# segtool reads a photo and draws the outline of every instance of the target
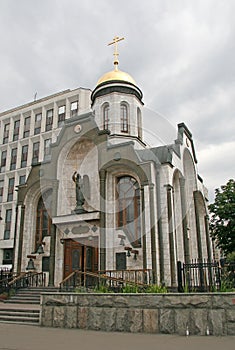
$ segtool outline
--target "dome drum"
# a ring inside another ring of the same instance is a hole
[[[116,80],[112,80],[114,81],[109,81],[103,82],[98,85],[97,86],[94,91],[93,91],[91,96],[92,104],[93,105],[96,98],[102,96],[115,92],[135,95],[142,104],[143,104],[142,99],[143,95],[141,90],[138,87],[131,83],[124,81]]]

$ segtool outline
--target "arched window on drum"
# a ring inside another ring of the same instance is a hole
[[[103,128],[104,130],[108,130],[109,128],[109,120],[110,122],[109,118],[110,108],[108,103],[105,103],[103,107]]]
[[[120,108],[120,116],[121,128],[121,132],[123,132],[128,133],[129,131],[129,122],[128,107],[126,103],[121,103]]]

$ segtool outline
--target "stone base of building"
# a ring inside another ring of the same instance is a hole
[[[89,330],[120,332],[177,334],[183,336],[188,335],[213,335],[218,336],[235,335],[235,293],[191,294],[102,294],[85,293],[83,294],[69,293],[62,293],[54,294],[44,293],[41,298],[41,326],[50,327],[75,328]]]

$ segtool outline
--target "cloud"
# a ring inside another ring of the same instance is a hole
[[[212,146],[211,159],[217,155],[213,150],[217,147],[226,152],[225,144],[234,142],[235,121],[234,117],[235,105],[235,24],[234,20],[235,4],[233,0],[220,1],[208,0],[189,1],[185,0],[149,0],[145,2],[138,0],[98,0],[42,0],[38,2],[29,0],[14,1],[10,0],[0,2],[0,40],[1,44],[0,67],[1,82],[0,87],[0,112],[33,100],[34,94],[38,92],[38,98],[69,88],[84,87],[93,89],[99,77],[112,68],[112,60],[113,48],[106,46],[116,34],[126,37],[120,45],[120,68],[133,76],[144,93],[145,106],[165,116],[173,126],[183,121],[193,134],[199,161]],[[216,168],[216,163],[203,161],[202,175],[209,187],[215,186],[215,182],[211,175],[211,167]],[[221,153],[224,164],[217,169],[218,181],[227,180],[226,173],[231,174],[229,158]],[[155,118],[152,113],[147,113],[145,125],[155,124],[156,133],[161,122],[159,118]]]
[[[225,142],[217,144],[212,144],[197,152],[198,156],[199,162],[198,166],[201,173],[203,173],[203,177],[206,182],[210,186],[207,186],[209,190],[209,197],[213,202],[214,196],[214,190],[222,185],[225,185],[229,179],[234,178],[235,171],[234,154],[235,144],[235,140],[232,142]]]

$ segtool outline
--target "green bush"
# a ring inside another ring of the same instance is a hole
[[[110,291],[109,287],[105,285],[98,285],[100,286],[96,286],[94,289],[94,292],[97,293],[112,293],[112,291]]]
[[[168,293],[168,291],[166,287],[164,286],[153,284],[155,285],[149,285],[145,291],[147,293]]]

